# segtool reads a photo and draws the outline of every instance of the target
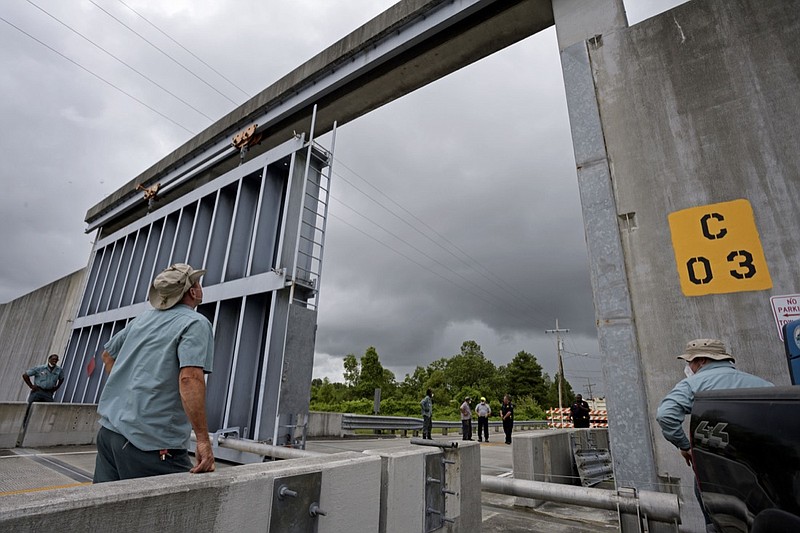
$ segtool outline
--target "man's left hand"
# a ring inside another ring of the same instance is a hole
[[[680,450],[680,452],[686,462],[687,465],[691,467],[692,465],[692,456],[690,450]]]
[[[198,440],[196,444],[195,457],[198,463],[189,471],[192,473],[202,473],[215,471],[215,462],[210,441],[202,441]]]

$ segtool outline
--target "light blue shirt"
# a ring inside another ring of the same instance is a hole
[[[732,361],[714,361],[701,367],[697,373],[680,381],[665,397],[658,408],[656,418],[666,439],[680,449],[685,450],[690,448],[690,443],[683,429],[682,424],[686,415],[690,413],[694,402],[695,393],[710,390],[742,388],[769,387],[775,386],[770,382],[759,377],[735,369]]]
[[[188,306],[180,304],[166,310],[150,309],[132,321],[106,343],[105,349],[115,361],[98,404],[101,425],[122,435],[140,450],[185,449],[189,446],[191,427],[180,397],[179,384],[180,369],[184,367],[202,367],[207,374],[212,370],[214,342],[211,324],[205,317]]]
[[[432,416],[432,400],[430,396],[426,395],[420,403],[421,407],[422,416],[425,417],[425,416],[430,417]]]
[[[48,365],[42,365],[30,369],[26,371],[27,375],[34,378],[33,381],[34,385],[46,391],[50,391],[55,388],[59,381],[63,379],[64,373],[62,368],[57,365],[51,370]]]

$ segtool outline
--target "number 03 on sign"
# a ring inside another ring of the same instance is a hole
[[[756,226],[751,205],[746,199],[732,201],[691,208],[671,213],[668,217],[678,273],[683,294],[690,296],[771,289],[772,283]]]

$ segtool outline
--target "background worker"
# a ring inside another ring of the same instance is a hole
[[[433,392],[429,387],[426,391],[426,395],[420,403],[423,420],[422,439],[431,439],[432,425],[432,404]]]
[[[480,398],[480,403],[476,406],[475,411],[477,415],[477,420],[478,426],[477,430],[478,436],[478,441],[482,443],[482,440],[489,441],[488,424],[488,418],[491,414],[491,408],[486,402],[485,396]]]
[[[27,400],[29,404],[35,402],[53,402],[55,393],[60,387],[64,380],[64,372],[62,368],[57,365],[60,357],[56,354],[51,354],[48,358],[47,364],[31,368],[22,374],[22,379],[31,390]]]

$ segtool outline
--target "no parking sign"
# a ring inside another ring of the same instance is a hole
[[[800,319],[800,294],[792,294],[794,295],[772,296],[770,300],[778,331],[779,337],[783,342],[783,326],[790,322]]]

